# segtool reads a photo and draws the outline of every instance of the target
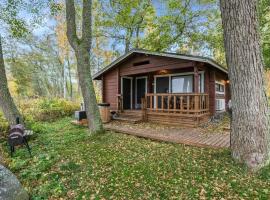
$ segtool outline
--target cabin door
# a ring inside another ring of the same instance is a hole
[[[155,92],[156,94],[160,93],[164,94],[165,93],[170,93],[170,80],[168,76],[162,76],[158,77],[155,77]],[[154,107],[157,108],[161,108],[162,100],[160,97],[157,99],[155,97],[154,102]],[[166,99],[164,99],[165,108],[166,108],[168,104],[166,103],[168,103]],[[155,101],[157,100],[157,102]]]
[[[132,78],[130,77],[122,77],[122,88],[121,86],[122,92],[121,92],[123,96],[123,109],[132,109]]]
[[[146,96],[145,95],[147,92],[147,78],[145,77],[138,77],[136,78],[135,87],[135,101],[136,105],[135,107],[136,109],[140,109],[142,105],[141,104],[141,99]]]

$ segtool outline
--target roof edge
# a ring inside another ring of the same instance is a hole
[[[228,73],[228,70],[224,67],[212,59],[207,57],[181,54],[166,52],[155,52],[147,50],[141,49],[132,49],[132,50],[114,60],[114,61],[101,70],[95,74],[94,73],[93,79],[97,79],[98,78],[104,73],[119,63],[132,54],[135,53],[147,54],[152,55],[158,56],[169,57],[174,58],[187,60],[201,62],[209,64],[218,69],[224,72],[224,73]]]

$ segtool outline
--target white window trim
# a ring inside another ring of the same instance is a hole
[[[225,84],[219,81],[215,81],[215,84],[217,84],[223,85],[224,89],[224,92],[222,92],[216,91],[216,85],[215,86],[215,92],[216,94],[220,94],[225,95],[225,91],[226,87],[225,89]]]
[[[225,100],[224,98],[217,98],[216,100],[216,104],[215,102],[216,106],[215,104],[216,110],[218,112],[224,112],[226,110],[226,106],[225,103],[226,105]],[[222,109],[218,109],[217,105],[217,101],[222,101],[222,107],[223,105]]]
[[[200,93],[204,93],[205,91],[205,76],[204,72],[199,74],[201,75],[200,83],[200,92],[199,90]],[[203,87],[203,91],[201,92],[201,91]]]
[[[133,77],[128,77],[125,76],[121,77],[121,94],[123,97],[123,78],[128,79],[130,79],[131,83],[131,96],[130,105],[130,109],[133,109]]]
[[[184,73],[178,73],[172,74],[158,75],[154,75],[154,92],[156,95],[156,78],[159,77],[169,77],[169,93],[171,93],[171,77],[174,76],[180,76],[189,75],[193,75],[196,73],[192,72],[186,72]],[[206,72],[202,71],[200,71],[197,73],[203,75],[201,76],[203,79],[203,88],[204,86],[204,73]],[[205,92],[205,87],[204,90]]]
[[[147,84],[148,80],[147,76],[142,76],[140,77],[136,77],[135,82],[135,109],[138,105],[137,100],[137,80],[140,79],[145,79],[145,93],[149,92],[148,91]]]

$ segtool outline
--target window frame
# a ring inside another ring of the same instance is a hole
[[[187,75],[172,75],[170,79],[171,82],[170,87],[171,87],[170,90],[172,94],[183,93],[193,93],[194,83],[194,75],[190,74],[185,74]],[[183,78],[184,77],[191,77],[192,79],[192,83],[191,81],[192,85],[192,89],[191,92],[174,92],[172,91],[173,87],[173,82],[172,82],[174,77],[177,77],[175,78],[179,77]]]
[[[192,72],[186,72],[184,73],[178,73],[170,74],[158,75],[154,75],[154,92],[156,95],[156,78],[159,77],[169,77],[169,91],[168,93],[172,94],[171,87],[171,83],[172,85],[171,80],[172,76],[178,76],[193,75],[193,85],[192,92],[190,93],[194,93],[194,74],[196,73]],[[199,83],[200,85],[200,93],[204,93],[205,89],[205,82],[204,84],[205,80],[205,71],[199,71],[198,74],[201,75],[202,79],[202,81],[201,79]],[[201,87],[202,86],[203,86],[203,90],[202,91],[202,87]]]
[[[221,82],[217,81],[215,83],[215,93],[218,94],[223,94],[224,96],[225,92],[225,84]],[[219,91],[217,91],[216,86],[217,84],[223,86],[223,92]]]

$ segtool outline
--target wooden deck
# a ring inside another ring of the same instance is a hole
[[[173,93],[175,94],[167,93],[160,93],[156,94],[152,93],[147,93],[141,100],[141,112],[137,112],[138,118],[143,118],[139,121],[147,121],[156,123],[160,124],[164,124],[176,126],[197,127],[202,124],[208,121],[210,113],[209,112],[209,95],[202,93]],[[118,107],[119,119],[128,120],[129,116],[123,118],[122,116],[127,111],[123,109],[123,97],[120,93],[117,96]]]
[[[116,117],[113,119],[120,121],[128,122],[136,124],[137,123],[139,123],[143,121],[143,114],[142,110],[124,110],[120,113],[118,113],[118,117]]]
[[[191,128],[180,128],[176,129],[174,128],[170,128],[162,130],[154,129],[147,129],[142,127],[136,126],[132,126],[129,124],[116,124],[114,122],[103,125],[107,131],[108,130],[117,132],[136,136],[150,139],[160,141],[176,143],[182,144],[199,147],[220,148],[230,148],[230,134],[210,134],[200,133],[199,129]]]

